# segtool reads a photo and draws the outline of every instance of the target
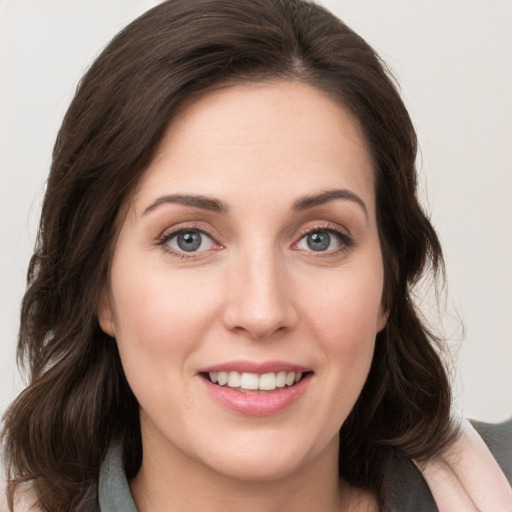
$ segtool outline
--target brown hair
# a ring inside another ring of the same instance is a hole
[[[416,198],[416,136],[407,111],[382,62],[367,43],[324,8],[302,0],[169,0],[150,10],[118,34],[87,71],[66,114],[55,145],[35,251],[28,270],[28,285],[22,306],[18,361],[28,363],[31,381],[6,412],[3,436],[11,504],[16,487],[23,481],[32,482],[42,511],[94,511],[99,467],[112,443],[123,442],[127,477],[136,474],[142,458],[137,402],[125,379],[115,341],[99,329],[96,312],[99,294],[107,280],[121,209],[146,168],[175,113],[187,98],[231,81],[300,80],[327,92],[351,111],[361,124],[374,162],[378,221],[385,271],[383,303],[390,315],[386,328],[378,335],[370,374],[355,407],[341,429],[340,475],[350,482],[379,492],[384,460],[394,450],[400,449],[413,458],[428,458],[445,445],[454,433],[450,423],[450,388],[435,339],[424,326],[411,298],[411,289],[428,268],[435,273],[443,272],[441,248],[435,232]]]

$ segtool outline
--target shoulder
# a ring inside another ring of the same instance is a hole
[[[502,423],[494,424],[486,423],[478,421],[471,421],[472,425],[481,437],[497,462],[512,486],[512,417]]]
[[[41,512],[39,508],[34,505],[35,501],[34,494],[29,487],[25,487],[16,494],[13,512]],[[6,482],[2,473],[2,478],[0,482],[0,512],[10,512],[7,501],[6,490]]]
[[[481,422],[462,420],[458,438],[442,452],[423,463],[415,463],[399,450],[395,451],[386,464],[383,485],[383,494],[386,505],[393,511],[405,511],[412,510],[426,512],[442,510],[495,510],[512,511],[511,467],[512,463],[512,419],[495,425]]]
[[[440,510],[489,510],[512,511],[512,494],[510,465],[512,461],[512,449],[511,420],[495,425],[464,420],[460,425],[458,437],[440,453],[418,466]]]
[[[7,502],[4,482],[3,480],[0,484],[0,512],[8,512]]]

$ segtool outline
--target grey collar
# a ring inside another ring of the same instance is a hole
[[[110,449],[101,467],[98,488],[98,496],[100,507],[100,512],[138,512],[133,500],[123,466],[122,447],[119,445]]]

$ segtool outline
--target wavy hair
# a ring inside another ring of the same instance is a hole
[[[94,62],[80,82],[57,137],[44,200],[36,246],[29,267],[18,342],[18,361],[29,369],[30,383],[6,411],[2,436],[9,481],[8,492],[11,508],[16,487],[28,481],[36,493],[38,506],[45,512],[96,510],[99,468],[111,444],[122,442],[128,479],[136,474],[142,458],[137,401],[126,382],[115,341],[100,330],[96,310],[100,292],[107,281],[122,208],[153,157],[166,130],[181,105],[195,96],[226,84],[275,80],[299,80],[321,89],[349,110],[360,123],[374,164],[378,225],[384,264],[383,304],[390,316],[385,329],[378,334],[372,366],[362,393],[340,432],[339,474],[351,483],[379,492],[385,459],[393,450],[403,450],[410,458],[427,459],[443,447],[455,433],[450,421],[450,385],[439,351],[440,343],[427,329],[412,300],[412,288],[425,273],[443,274],[443,262],[439,239],[416,198],[416,136],[410,117],[384,64],[366,42],[326,9],[304,0],[169,0],[146,12],[117,35]]]

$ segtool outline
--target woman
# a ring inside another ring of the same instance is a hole
[[[416,138],[407,111],[376,55],[361,38],[319,6],[297,1],[169,1],[146,13],[118,35],[84,76],[58,136],[41,219],[39,242],[29,270],[29,286],[23,302],[20,350],[30,364],[32,381],[5,415],[4,443],[7,463],[12,476],[10,496],[18,483],[29,481],[41,510],[225,510],[319,510],[434,509],[455,496],[434,485],[431,491],[413,464],[452,456],[458,430],[450,421],[450,389],[435,339],[423,325],[410,297],[411,288],[427,269],[443,270],[438,238],[415,197]],[[504,477],[491,462],[491,484],[504,504],[509,496]],[[436,472],[426,468],[425,477],[434,483]],[[456,503],[470,504],[464,491]],[[482,442],[470,432],[464,438]]]

